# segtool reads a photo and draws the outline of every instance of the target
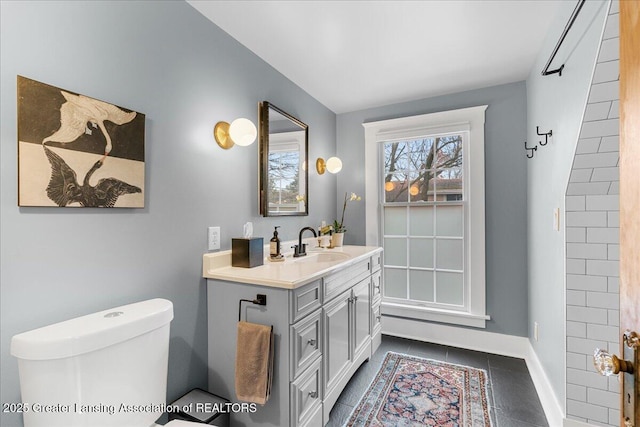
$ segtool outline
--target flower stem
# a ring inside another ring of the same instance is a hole
[[[347,194],[345,191],[345,197],[344,199],[343,210],[340,225],[341,230],[344,226],[343,227],[344,221],[344,216],[346,208],[347,202]]]

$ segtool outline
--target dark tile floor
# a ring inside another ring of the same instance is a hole
[[[354,407],[365,393],[387,352],[391,351],[484,369],[487,371],[490,383],[489,392],[489,402],[493,427],[549,427],[534,386],[525,363],[522,359],[507,357],[393,337],[383,336],[381,345],[370,361],[364,363],[359,369],[345,388],[331,412],[327,427],[344,426]]]

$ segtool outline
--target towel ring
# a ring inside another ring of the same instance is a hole
[[[239,301],[238,320],[240,323],[241,319],[241,314],[242,302],[249,302],[253,304],[259,305],[266,306],[266,295],[264,294],[257,294],[256,299],[252,300],[246,299],[240,299]]]

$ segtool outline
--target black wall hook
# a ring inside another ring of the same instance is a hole
[[[531,148],[529,147],[527,147],[527,143],[525,140],[524,145],[526,150],[530,150],[531,151],[530,156],[528,152],[527,154],[527,158],[533,158],[534,156],[534,151],[537,151],[537,145]]]
[[[541,140],[540,139],[539,144],[542,146],[546,146],[548,142],[548,138],[552,136],[552,130],[546,133],[540,133],[539,130],[539,126],[536,126],[536,132],[538,136],[545,136],[545,141],[543,144]]]

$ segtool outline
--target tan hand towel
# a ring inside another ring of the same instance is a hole
[[[237,399],[243,401],[256,403],[264,405],[270,396],[273,366],[273,327],[269,326],[240,321],[237,330],[237,346],[235,366],[235,387]]]

